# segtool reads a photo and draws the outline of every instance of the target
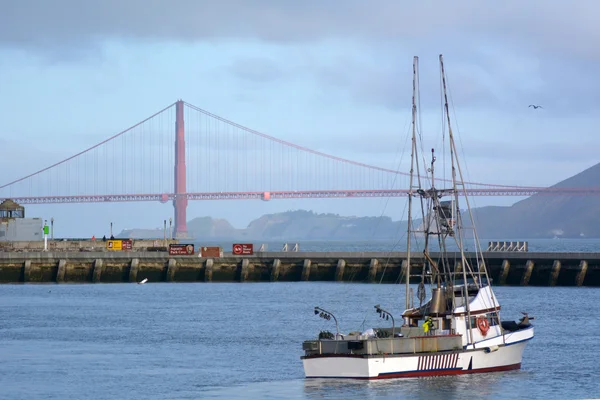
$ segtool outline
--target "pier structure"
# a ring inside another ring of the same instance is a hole
[[[137,282],[147,278],[149,282],[340,282],[393,284],[403,282],[406,269],[406,252],[257,252],[250,256],[242,256],[224,253],[222,257],[200,257],[196,254],[189,256],[170,255],[164,252],[135,250],[124,252],[89,251],[85,252],[60,251],[36,252],[0,252],[0,283],[114,283]],[[488,252],[484,254],[490,275],[496,285],[527,286],[600,286],[600,253],[510,252]],[[415,284],[419,282],[423,266],[423,258],[419,255],[411,255],[411,278]],[[457,253],[453,259],[459,264],[461,256]],[[432,258],[436,260],[437,254],[431,253]],[[467,252],[467,258],[475,256]]]

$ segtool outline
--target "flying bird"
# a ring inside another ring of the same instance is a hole
[[[536,105],[530,104],[529,107],[533,107],[534,109],[543,108],[542,106],[538,105]]]

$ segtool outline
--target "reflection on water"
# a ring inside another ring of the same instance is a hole
[[[407,378],[384,380],[365,381],[347,380],[330,381],[326,380],[305,380],[304,389],[307,398],[311,399],[346,398],[384,399],[388,398],[395,399],[401,398],[444,399],[462,397],[473,387],[477,387],[478,395],[485,397],[492,395],[499,398],[493,389],[502,378],[502,374],[489,374],[476,376],[458,376],[415,378]]]
[[[307,379],[287,381],[260,382],[231,388],[220,388],[203,392],[203,398],[226,399],[244,399],[248,398],[265,399],[312,399],[316,400],[339,399],[438,399],[475,398],[512,399],[529,397],[527,372],[519,371],[503,372],[505,373],[439,377],[417,378],[407,378],[383,380],[321,379]]]

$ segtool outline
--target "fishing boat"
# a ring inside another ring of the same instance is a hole
[[[315,306],[314,313],[328,320],[335,319],[336,334],[322,330],[317,339],[304,341],[302,361],[306,378],[340,378],[377,379],[483,373],[521,369],[522,356],[527,343],[534,337],[533,318],[525,312],[519,321],[501,321],[500,316],[501,307],[493,291],[476,230],[453,135],[449,110],[443,56],[439,55],[442,86],[444,153],[450,168],[451,179],[436,179],[436,151],[423,152],[422,132],[417,133],[418,57],[413,60],[412,139],[406,260],[402,263],[406,288],[406,307],[402,314],[402,325],[396,328],[393,314],[378,305],[374,306],[376,312],[387,320],[392,319],[392,327],[374,328],[361,332],[340,333],[337,319],[331,312]],[[414,264],[416,257],[411,260],[411,237],[423,241],[423,255],[419,264]],[[412,208],[415,202],[420,208],[420,223],[414,222]],[[412,278],[417,285],[418,307],[414,301],[414,289],[410,286]],[[466,245],[468,239],[476,251],[467,252]],[[438,243],[438,251],[430,252],[433,243]],[[415,272],[420,270],[420,274],[411,275],[411,266]],[[430,295],[427,300],[426,287],[430,287]],[[449,251],[451,245],[455,250]]]

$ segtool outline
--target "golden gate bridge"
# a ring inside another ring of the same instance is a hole
[[[186,211],[189,200],[264,200],[314,198],[396,197],[408,196],[408,189],[389,189],[396,186],[408,187],[407,173],[346,159],[298,145],[261,133],[206,111],[182,100],[178,100],[139,123],[97,144],[52,165],[0,186],[0,201],[8,197],[21,204],[44,204],[106,202],[172,201],[174,206],[176,237],[183,237],[187,234]],[[600,188],[551,188],[514,186],[472,182],[465,182],[465,190],[475,196],[528,196],[536,194],[553,195],[600,195]]]

